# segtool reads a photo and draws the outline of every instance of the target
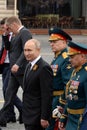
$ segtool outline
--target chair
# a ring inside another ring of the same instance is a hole
[[[75,20],[75,26],[79,28],[84,28],[85,26],[86,21],[85,23],[85,17],[83,16],[79,17]]]
[[[51,26],[57,26],[58,24],[58,18],[54,16],[52,16],[51,19]]]
[[[74,21],[74,17],[70,16],[71,17],[67,17],[66,20],[66,26],[69,28],[73,28]]]
[[[61,28],[65,28],[66,27],[67,17],[68,16],[63,16],[59,18],[59,25]]]

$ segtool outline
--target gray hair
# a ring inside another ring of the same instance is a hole
[[[35,43],[35,47],[38,49],[42,48],[41,47],[40,41],[36,39],[30,39],[29,42],[31,42]]]
[[[15,16],[12,16],[6,19],[6,24],[9,25],[15,22],[16,23],[19,25],[21,25],[22,24],[19,18]]]

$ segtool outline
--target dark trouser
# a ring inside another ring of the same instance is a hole
[[[2,76],[3,86],[2,91],[3,89],[3,96],[5,100],[5,95],[8,85],[9,78],[10,74],[10,64],[8,63],[4,63],[3,66],[3,71]],[[7,114],[7,118],[14,118],[15,117],[14,106],[12,104],[9,109]]]
[[[83,117],[80,128],[80,130],[87,130],[87,111]]]
[[[16,99],[16,95],[19,87],[23,85],[23,75],[19,76],[14,76],[16,75],[11,74],[9,78],[8,86],[6,90],[5,97],[5,102],[3,107],[1,111],[1,117],[0,118],[4,116],[6,117],[6,115],[10,109],[11,106],[15,103],[16,104],[17,103],[15,99]],[[19,107],[19,111],[20,111],[23,109]],[[20,106],[22,106],[21,104]]]
[[[25,123],[25,130],[45,130],[45,128],[40,127],[42,126],[34,125],[26,125]]]

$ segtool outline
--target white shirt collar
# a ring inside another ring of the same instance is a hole
[[[31,63],[31,70],[32,68],[35,64],[41,57],[40,54],[36,59],[29,63]]]
[[[25,26],[21,26],[17,31],[18,32]]]

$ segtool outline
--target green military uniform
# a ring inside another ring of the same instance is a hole
[[[77,68],[73,70],[71,77],[69,81],[66,86],[65,96],[66,96],[67,101],[64,112],[61,117],[60,121],[66,124],[66,126],[65,130],[79,130],[82,120],[83,114],[86,111],[84,111],[87,105],[87,62],[85,63]],[[70,46],[72,46],[76,48],[77,49],[80,48],[81,50],[82,46],[78,44],[79,45],[73,44],[75,43],[70,43]],[[87,53],[87,45],[86,48],[85,52]],[[76,54],[76,51],[78,50],[75,50],[74,54],[75,52]],[[80,53],[80,49],[79,51],[77,53]],[[72,53],[71,51],[71,55],[74,55],[72,54],[73,52]],[[85,128],[84,130],[86,130]],[[82,50],[81,51],[82,53]]]
[[[52,62],[51,65],[53,72],[54,77],[53,84],[53,97],[54,95],[53,100],[53,106],[52,104],[53,108],[52,107],[53,111],[59,104],[59,99],[60,95],[62,95],[64,91],[64,87],[65,87],[67,82],[69,81],[71,73],[70,74],[71,68],[68,57],[67,56],[67,51],[65,48],[63,51],[56,55],[56,56]]]
[[[53,95],[52,110],[54,110],[58,105],[59,107],[59,98],[64,92],[64,87],[65,87],[67,82],[69,81],[72,69],[71,70],[71,66],[69,62],[69,59],[68,59],[66,51],[68,50],[64,49],[63,51],[56,55],[56,56],[52,62],[51,66],[53,71],[54,78],[53,79]],[[54,125],[55,123],[55,119],[53,119]]]
[[[53,71],[53,77],[54,75],[53,82],[53,95],[52,110],[54,110],[59,104],[59,98],[64,92],[64,87],[65,87],[67,82],[69,81],[72,70],[71,67],[68,56],[67,55],[67,49],[65,49],[57,53],[56,51],[55,56],[51,64],[51,67]],[[71,37],[63,31],[62,30],[57,28],[54,28],[49,31],[50,36],[49,40],[50,42],[53,41],[58,41],[56,40],[60,39],[64,37],[66,40],[68,40],[66,39],[71,40]],[[50,126],[45,130],[54,130],[55,122],[55,118],[53,117],[51,121],[51,122]]]

